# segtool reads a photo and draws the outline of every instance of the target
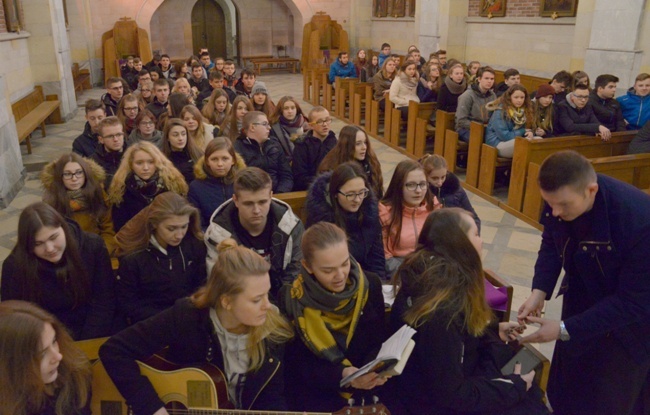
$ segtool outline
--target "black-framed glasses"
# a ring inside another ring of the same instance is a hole
[[[581,100],[585,100],[589,99],[589,95],[579,95],[573,94],[573,97],[576,99]]]
[[[153,126],[155,123],[152,121],[141,121],[139,125],[142,126]]]
[[[74,177],[77,178],[82,178],[85,176],[85,172],[82,170],[78,170],[74,172],[66,172],[62,173],[62,175],[63,179],[70,180]]]
[[[321,126],[332,123],[332,118],[327,118],[323,120],[319,120],[311,123],[311,124],[315,124]]]
[[[117,133],[110,135],[102,136],[103,139],[107,140],[120,139],[124,137],[126,135],[123,133]]]
[[[405,186],[408,190],[413,191],[417,189],[426,190],[428,185],[429,184],[425,181],[417,183],[413,182],[409,182],[405,184]]]
[[[344,193],[340,191],[337,192],[342,195],[349,201],[353,201],[357,199],[361,200],[365,199],[368,195],[369,193],[369,189],[365,189],[357,193]]]
[[[139,107],[124,107],[124,111],[127,112],[134,112],[138,111]]]

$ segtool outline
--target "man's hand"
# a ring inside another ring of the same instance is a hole
[[[611,137],[611,131],[606,127],[601,125],[600,127],[599,125],[599,135],[600,135],[602,140],[605,141],[609,141],[609,140]]]
[[[540,328],[535,332],[523,338],[518,342],[522,343],[544,343],[559,339],[560,333],[560,321],[553,320],[537,317],[529,316],[525,319],[530,323],[535,323],[540,325]]]
[[[538,289],[534,289],[529,297],[520,307],[518,311],[517,319],[520,324],[524,324],[526,320],[526,317],[531,316],[537,317],[541,316],[542,311],[544,306],[544,302],[546,297],[546,293]]]

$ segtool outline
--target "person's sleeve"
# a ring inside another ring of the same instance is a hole
[[[72,146],[72,151],[77,154],[82,156],[83,157],[87,157],[87,156],[83,150],[82,146],[81,146],[79,138],[78,138],[74,140]]]
[[[141,299],[142,292],[139,287],[140,275],[141,271],[137,261],[138,257],[133,255],[122,258],[120,261],[118,272],[116,287],[118,302],[118,309],[120,314],[132,322],[141,321],[157,313],[159,309],[146,305]]]
[[[596,119],[596,123],[590,122],[591,123],[581,124],[575,123],[573,119],[568,114],[569,109],[563,105],[557,105],[558,120],[562,130],[567,133],[571,134],[576,133],[592,133],[594,134],[598,132],[599,123]],[[595,118],[592,111],[592,116],[589,118]]]
[[[306,144],[302,143],[297,143],[294,147],[292,161],[292,170],[294,186],[292,190],[297,191],[306,190],[314,177],[307,165],[308,161]]]
[[[285,369],[286,363],[284,359],[284,344],[282,345],[274,345],[272,356],[279,361],[277,369],[269,380],[260,392],[250,410],[277,411],[287,411],[287,404],[285,394]]]
[[[557,252],[551,232],[545,229],[542,234],[542,240],[534,270],[532,289],[539,289],[546,293],[546,300],[550,300],[554,290],[562,268],[561,259]]]
[[[514,130],[510,127],[508,122],[504,119],[502,115],[502,111],[499,110],[495,111],[490,119],[490,122],[492,129],[495,133],[498,140],[502,142],[506,142],[514,139],[518,130]]]
[[[378,74],[381,72],[377,72],[377,73],[371,80],[372,83],[373,81],[373,89],[374,93],[373,96],[374,100],[379,101],[384,98],[383,93],[384,92],[383,83]]]
[[[389,92],[389,97],[390,101],[394,103],[397,106],[401,106],[408,105],[408,100],[400,96],[399,92],[401,88],[401,81],[396,77],[391,84]]]
[[[207,280],[207,272],[206,261],[205,261],[207,253],[205,244],[198,240],[193,241],[194,245],[194,261],[195,265],[194,271],[191,276],[193,282],[193,286],[194,290],[195,290],[206,284]]]
[[[471,203],[464,189],[461,187],[459,190],[460,206],[465,210],[472,213],[474,217],[477,227],[480,234],[481,225],[481,221]]]
[[[382,231],[382,239],[384,250],[384,256],[386,260],[393,257],[392,253],[388,246],[388,223],[390,216],[389,209],[384,204],[380,202],[378,206],[379,206],[379,218]]]
[[[470,95],[471,91],[468,93],[462,93],[458,99],[458,103],[455,115],[456,127],[456,131],[459,131],[459,129],[469,129],[470,125],[469,117],[471,109],[472,103],[472,99]]]
[[[15,299],[20,299],[18,296],[18,289],[17,284],[18,280],[15,276],[15,266],[14,261],[12,255],[11,257],[6,258],[2,265],[2,271],[0,279],[0,301],[3,301]]]
[[[357,72],[355,67],[354,64],[350,63],[349,62],[348,69],[348,77],[351,78],[358,78]]]
[[[378,218],[376,218],[377,223],[372,225],[375,229],[368,256],[367,263],[368,270],[377,274],[382,279],[384,279],[386,275],[386,265],[381,225]]]
[[[618,106],[617,106],[615,112],[616,131],[625,131],[627,127],[626,124],[625,120],[622,113],[622,109]]]
[[[450,97],[450,93],[447,88],[443,85],[440,90],[437,103],[438,103],[438,109],[449,112],[454,112],[452,107]]]
[[[91,278],[91,286],[92,292],[88,312],[82,332],[81,339],[89,339],[103,337],[110,335],[112,330],[114,319],[116,306],[115,289],[115,281],[108,252],[103,241],[99,236],[92,234],[85,234],[93,248],[85,254],[94,256],[93,264],[94,268],[86,270]]]
[[[303,258],[301,247],[301,243],[304,230],[303,224],[300,220],[292,232],[291,237],[291,262],[286,267],[284,274],[285,283],[291,284],[300,272],[301,268],[301,261]]]
[[[292,173],[292,169],[280,145],[278,144],[275,150],[274,159],[276,166],[278,174],[278,180],[277,193],[282,193],[291,192],[294,187],[294,177]]]
[[[336,70],[334,65],[333,63],[330,67],[330,69],[328,79],[330,83],[330,84],[334,84],[336,75]]]

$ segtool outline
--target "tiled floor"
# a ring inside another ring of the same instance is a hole
[[[527,298],[530,288],[536,254],[541,239],[540,232],[479,197],[470,193],[470,199],[482,221],[483,255],[484,267],[495,271],[514,286],[513,310],[517,310],[521,303]],[[80,107],[75,117],[63,125],[47,125],[47,137],[41,138],[38,130],[32,139],[33,154],[27,155],[25,147],[22,148],[23,159],[28,175],[25,186],[9,206],[0,212],[0,261],[4,260],[16,242],[16,232],[18,217],[22,208],[42,198],[38,173],[44,164],[71,150],[72,141],[83,131],[84,122],[83,102],[90,98],[99,98],[105,90],[93,89],[81,95],[79,101]],[[302,76],[290,74],[271,74],[260,77],[266,84],[275,103],[284,95],[302,97]],[[395,167],[405,156],[376,140],[371,142],[381,162],[385,186],[389,183]],[[560,301],[554,300],[547,305],[547,317],[559,317]],[[540,345],[540,350],[550,358],[552,351],[552,344]],[[337,134],[345,123],[335,118],[332,128]],[[308,112],[312,106],[305,102],[300,102],[303,111]]]

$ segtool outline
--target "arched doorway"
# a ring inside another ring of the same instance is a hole
[[[207,47],[210,53],[212,58],[219,56],[227,56],[226,37],[226,24],[224,12],[220,6],[213,0],[198,0],[193,8],[191,17],[193,52],[197,54],[201,47]]]

